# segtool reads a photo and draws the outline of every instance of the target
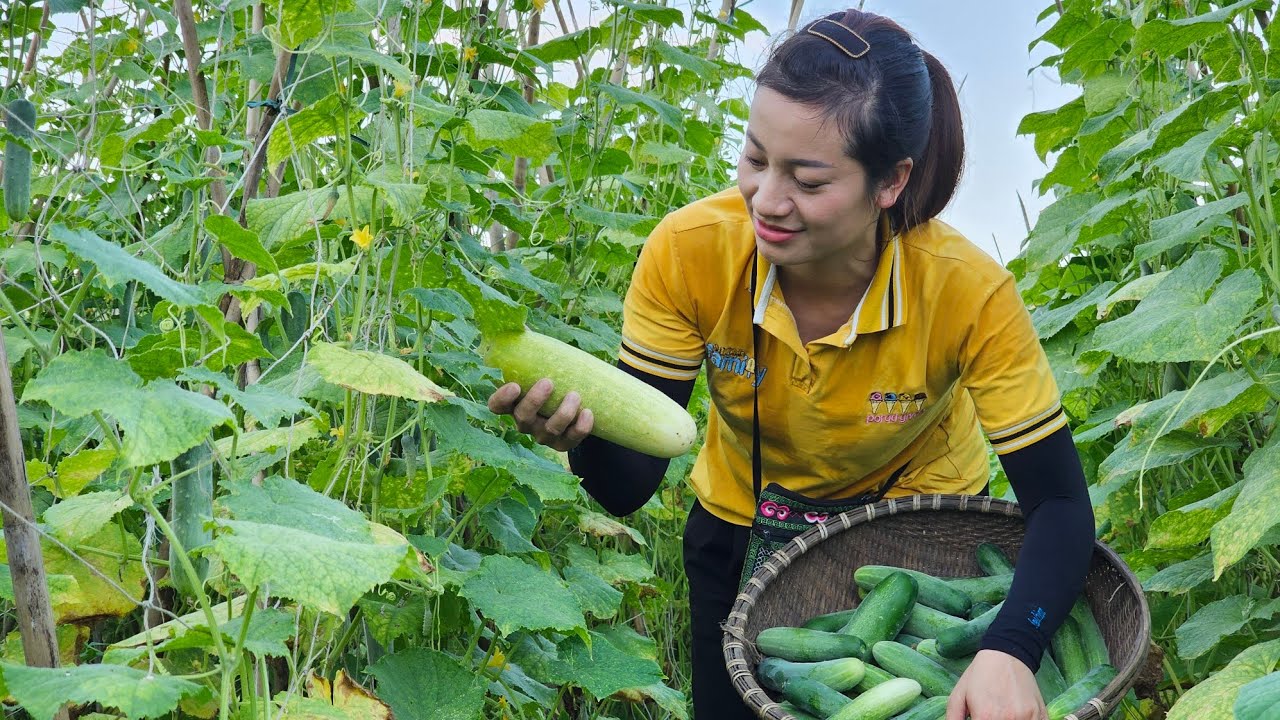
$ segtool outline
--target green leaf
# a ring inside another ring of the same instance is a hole
[[[1181,144],[1176,145],[1171,149],[1158,155],[1152,165],[1185,182],[1201,182],[1204,178],[1204,164],[1210,149],[1214,144],[1235,122],[1234,117],[1225,117],[1206,129],[1194,135]]]
[[[1240,494],[1230,514],[1213,528],[1211,535],[1214,558],[1214,579],[1218,578],[1229,567],[1238,561],[1261,541],[1268,531],[1280,524],[1280,514],[1275,510],[1276,499],[1280,497],[1280,434],[1273,434],[1271,439],[1265,446],[1249,455],[1243,466],[1244,479],[1240,483]]]
[[[465,133],[470,144],[480,151],[492,146],[514,157],[521,156],[530,158],[530,163],[535,165],[540,163],[555,149],[552,123],[512,112],[478,109],[470,112],[466,117]]]
[[[212,214],[207,217],[204,224],[206,229],[216,237],[234,256],[253,263],[265,273],[276,273],[279,269],[275,260],[261,244],[256,233],[242,227],[231,218],[224,215]]]
[[[539,548],[531,542],[531,538],[537,523],[537,514],[526,504],[510,497],[506,497],[484,507],[480,515],[480,523],[499,543],[505,552],[513,554],[540,552]]]
[[[136,467],[170,460],[203,441],[214,427],[223,424],[234,426],[235,418],[224,405],[201,394],[185,390],[166,380],[156,380],[128,398],[119,397],[104,411],[114,416],[124,433],[124,443],[121,457],[127,466]]]
[[[629,583],[642,584],[654,578],[654,572],[651,565],[643,556],[636,554],[625,554],[609,549],[602,550],[598,558],[595,550],[579,545],[572,545],[566,548],[570,564],[597,575],[612,585],[616,586]]]
[[[501,292],[495,289],[464,267],[456,266],[454,279],[450,283],[450,287],[463,296],[472,307],[477,327],[483,335],[488,335],[523,330],[528,312],[526,307],[515,302]]]
[[[485,678],[446,654],[423,648],[412,648],[381,658],[368,669],[378,681],[378,696],[390,706],[396,720],[475,720],[480,718],[484,706],[486,685]]]
[[[1196,254],[1175,269],[1131,314],[1100,326],[1096,331],[1097,347],[1137,362],[1209,360],[1232,338],[1240,324],[1261,298],[1262,290],[1259,278],[1252,270],[1238,270],[1213,289],[1215,281],[1221,272],[1222,256],[1218,251],[1205,251]],[[1206,302],[1205,297],[1212,289],[1212,293]]]
[[[1069,324],[1085,310],[1095,307],[1117,285],[1112,281],[1107,281],[1094,287],[1087,293],[1066,304],[1053,307],[1043,306],[1036,309],[1032,316],[1032,320],[1038,335],[1042,340],[1050,338]]]
[[[1158,572],[1143,583],[1143,589],[1148,592],[1162,592],[1174,594],[1183,594],[1192,590],[1211,579],[1213,574],[1213,553],[1206,553],[1195,558],[1172,565]]]
[[[1028,272],[1056,263],[1074,247],[1080,233],[1079,219],[1090,209],[1097,205],[1101,198],[1096,193],[1071,193],[1060,198],[1040,212],[1034,228],[1028,238],[1026,247],[1019,257],[1026,259]]]
[[[1030,113],[1022,118],[1016,131],[1017,135],[1034,134],[1034,149],[1043,162],[1048,153],[1075,138],[1086,116],[1085,105],[1082,98],[1077,98],[1053,110]],[[1058,199],[1066,200],[1069,196]]]
[[[272,167],[292,154],[300,151],[318,139],[339,136],[358,130],[358,123],[366,114],[359,108],[347,104],[337,95],[329,95],[318,102],[286,118],[273,129],[267,146],[267,162]]]
[[[592,572],[571,565],[563,570],[563,577],[584,611],[601,620],[613,618],[617,613],[624,597],[623,593]]]
[[[1243,687],[1271,673],[1280,659],[1280,638],[1252,646],[1242,651],[1224,668],[1191,688],[1181,696],[1166,716],[1166,720],[1233,720],[1232,708]]]
[[[272,6],[281,8],[278,25],[279,35],[284,45],[294,49],[320,34],[325,28],[326,20],[339,13],[355,10],[355,0],[282,0],[281,4]]]
[[[1228,21],[1240,11],[1255,6],[1260,6],[1259,0],[1241,0],[1233,4],[1201,15],[1169,21],[1159,18],[1148,21],[1138,30],[1134,44],[1135,52],[1150,50],[1160,57],[1167,57],[1181,53],[1193,44],[1207,39],[1228,29]]]
[[[682,136],[684,132],[684,114],[681,110],[674,106],[645,94],[639,93],[609,82],[594,82],[591,87],[624,106],[643,106],[654,112],[663,122]]]
[[[1201,416],[1230,404],[1254,386],[1254,381],[1243,371],[1231,371],[1214,375],[1187,390],[1171,392],[1156,400],[1139,406],[1123,413],[1115,419],[1117,427],[1129,422],[1146,437],[1151,433],[1159,432],[1161,427],[1165,426],[1164,433],[1180,429],[1195,429],[1203,436],[1211,435],[1215,427],[1188,427]]]
[[[634,18],[638,20],[655,22],[665,27],[676,25],[683,26],[684,16],[680,10],[653,3],[636,2],[632,0],[605,0],[609,4],[631,12]]]
[[[471,306],[461,294],[454,290],[447,288],[415,288],[405,291],[402,296],[411,298],[421,306],[426,312],[442,312],[449,315],[466,319],[470,319],[474,317]]]
[[[96,534],[120,512],[133,505],[132,499],[126,494],[115,491],[103,491],[76,496],[58,503],[44,511],[42,518],[54,535],[69,545],[76,546]]]
[[[240,390],[232,379],[225,375],[213,372],[201,367],[187,367],[180,371],[179,378],[190,382],[204,383],[214,386],[218,392],[232,399],[266,428],[276,428],[283,418],[299,414],[316,415],[315,410],[301,400],[268,386],[255,384]]]
[[[437,402],[453,394],[438,386],[404,361],[379,353],[361,350],[349,350],[331,343],[315,343],[308,354],[307,363],[316,369],[322,378],[331,383],[366,394],[398,397],[430,403]]]
[[[1058,61],[1059,70],[1062,74],[1067,75],[1078,69],[1088,76],[1106,67],[1108,63],[1134,34],[1134,25],[1126,19],[1107,18],[1071,45]]]
[[[82,228],[70,229],[58,222],[49,227],[49,238],[62,244],[72,253],[85,260],[93,263],[108,286],[114,286],[134,279],[165,299],[181,307],[189,307],[206,303],[206,298],[202,289],[170,279],[159,267],[131,255],[119,246],[101,238],[90,230]]]
[[[1249,622],[1256,601],[1244,595],[1237,595],[1207,604],[1202,607],[1175,631],[1179,656],[1185,659],[1193,659],[1206,653],[1225,637],[1238,631]]]
[[[686,52],[667,43],[658,38],[651,46],[661,60],[669,64],[687,69],[705,78],[712,78],[719,72],[720,68],[716,63],[699,56]]]
[[[300,190],[274,198],[255,198],[248,203],[247,222],[250,229],[258,233],[263,245],[269,250],[277,247],[298,236],[304,229],[318,223],[325,215],[330,200],[336,203],[342,194],[340,187],[331,189],[323,188]],[[251,286],[258,287],[261,282],[261,278],[253,278],[260,282]]]
[[[231,436],[220,438],[213,444],[220,455],[229,458],[237,458],[249,456],[265,456],[281,448],[296,450],[311,440],[322,436],[329,428],[325,419],[317,417],[304,420],[293,425],[241,433],[237,436]]]
[[[1268,720],[1273,717],[1276,708],[1280,708],[1280,672],[1274,672],[1242,687],[1237,697],[1234,707],[1235,720]]]
[[[618,633],[608,634],[592,631],[590,648],[578,637],[569,637],[558,644],[559,662],[553,666],[553,677],[558,684],[572,684],[582,687],[598,699],[604,699],[621,690],[647,686],[662,682],[662,673],[656,662],[650,656],[637,654],[637,648],[628,643],[626,637]]]
[[[1149,439],[1137,440],[1131,432],[1129,437],[1117,444],[1111,455],[1106,458],[1099,467],[1097,483],[1102,484],[1132,476],[1144,468],[1147,470],[1183,462],[1207,450],[1217,447],[1234,448],[1238,443],[1233,440],[1202,438],[1195,434],[1177,431],[1158,438],[1152,443]]]
[[[415,79],[412,71],[389,55],[369,47],[369,35],[350,31],[334,32],[331,37],[314,49],[315,54],[325,58],[349,58],[360,63],[374,66],[384,71],[393,78],[407,84],[412,84]]]
[[[674,144],[655,141],[646,141],[639,148],[638,157],[641,162],[653,163],[659,165],[686,165],[696,159],[696,154],[681,146]]]
[[[244,483],[228,484],[229,493],[219,499],[219,506],[237,520],[273,524],[299,530],[312,531],[333,539],[354,542],[371,542],[373,538],[370,524],[364,515],[339,501],[321,494],[301,483],[277,476],[269,476],[259,485]]]
[[[561,35],[526,50],[528,54],[547,63],[561,62],[570,60],[581,59],[585,62],[593,51],[608,41],[612,36],[612,27],[590,27],[571,33]]]
[[[39,483],[49,488],[56,497],[65,498],[77,495],[83,488],[103,474],[117,458],[117,452],[109,446],[78,451],[74,454],[66,456],[59,462],[55,473],[56,478]]]
[[[37,376],[25,386],[21,402],[43,401],[56,411],[72,418],[78,418],[109,407],[123,396],[133,395],[142,384],[141,380],[124,361],[113,358],[104,349],[96,348],[91,350],[66,352],[53,358]]]
[[[459,592],[473,607],[495,623],[499,631],[505,635],[521,629],[569,631],[580,630],[585,627],[582,609],[576,598],[561,579],[550,573],[538,569],[516,558],[498,555],[484,557],[478,571],[468,577]]]
[[[1232,502],[1239,493],[1239,485],[1231,485],[1207,499],[1162,514],[1153,521],[1148,531],[1147,548],[1174,548],[1200,545],[1208,538],[1212,527],[1231,511]]]
[[[157,675],[127,666],[95,664],[56,668],[38,668],[2,663],[4,680],[19,704],[38,720],[53,718],[63,703],[70,702],[77,705],[96,703],[118,710],[131,720],[156,717],[173,711],[181,700],[204,690],[203,686],[187,680],[166,675]]]
[[[1104,319],[1109,315],[1112,308],[1119,302],[1141,300],[1151,293],[1172,271],[1164,271],[1141,276],[1127,283],[1114,292],[1098,305],[1097,319]]]
[[[263,608],[254,610],[251,616],[243,647],[249,652],[260,657],[288,657],[291,651],[286,643],[296,635],[298,627],[295,613],[277,608]],[[244,615],[239,615],[219,626],[220,631],[233,642],[240,636]]]
[[[533,489],[542,501],[572,501],[578,499],[580,491],[578,479],[559,465],[535,454],[520,445],[510,445],[492,434],[476,428],[468,422],[465,410],[460,405],[428,404],[423,411],[423,421],[435,432],[442,451],[457,453],[489,466],[506,470],[522,485]]]
[[[1240,193],[1168,216],[1159,218],[1152,222],[1151,231],[1152,241],[1138,245],[1135,251],[1136,260],[1148,259],[1184,243],[1198,241],[1207,237],[1214,228],[1232,226],[1229,217],[1234,210],[1249,203],[1251,197],[1246,193]]]

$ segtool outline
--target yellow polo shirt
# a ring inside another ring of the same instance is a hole
[[[979,493],[989,478],[983,431],[1000,455],[1036,443],[1066,423],[1054,377],[1010,272],[952,228],[936,219],[892,238],[882,222],[880,262],[868,290],[849,320],[831,335],[804,344],[776,281],[776,268],[761,257],[757,264],[756,295],[750,294],[754,230],[739,190],[735,186],[668,214],[643,246],[625,302],[620,359],[634,368],[669,379],[692,380],[705,361],[711,404],[705,441],[690,477],[700,503],[720,519],[750,525],[754,507],[751,464],[753,384],[758,384],[764,485],[773,482],[813,498],[836,499],[876,490],[895,471],[906,467],[888,497],[925,493]],[[752,357],[752,321],[761,327],[759,357]]]

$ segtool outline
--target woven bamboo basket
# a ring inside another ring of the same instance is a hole
[[[981,496],[917,495],[884,501],[836,516],[792,540],[761,566],[738,597],[724,626],[723,650],[729,674],[739,694],[758,717],[776,720],[792,718],[758,682],[753,672],[759,658],[752,643],[761,630],[776,626],[797,626],[813,616],[854,607],[858,600],[852,571],[864,564],[895,565],[944,577],[981,576],[974,551],[979,542],[992,542],[1016,559],[1026,528],[1016,503]],[[1146,660],[1150,641],[1150,616],[1140,582],[1111,549],[1097,541],[1083,592],[1099,624],[1118,675],[1103,691],[1065,720],[1099,720],[1107,717],[1133,685]]]

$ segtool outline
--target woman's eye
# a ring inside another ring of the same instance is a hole
[[[815,190],[823,186],[826,183],[808,183],[801,181],[797,179],[796,182],[797,186],[804,190],[808,190],[810,191]]]
[[[765,164],[764,162],[754,157],[747,156],[745,158],[750,165],[754,167],[759,168],[763,167]]]

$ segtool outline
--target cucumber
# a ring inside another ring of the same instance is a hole
[[[778,704],[784,711],[788,713],[796,720],[823,720],[816,716],[809,714],[792,703],[787,701],[784,701]]]
[[[936,639],[925,639],[914,649],[922,655],[936,662],[957,676],[962,676],[974,659],[974,655],[961,658],[947,658],[937,652]]]
[[[1090,669],[1080,639],[1080,632],[1074,619],[1068,615],[1051,639],[1051,649],[1068,687],[1072,686],[1084,678]]]
[[[865,692],[879,685],[894,679],[895,676],[883,669],[870,663],[864,663],[864,677],[854,689],[859,692]]]
[[[592,410],[594,421],[592,434],[609,441],[651,456],[670,458],[680,456],[689,450],[697,436],[697,428],[690,414],[659,390],[586,352],[555,339],[530,330],[519,332],[507,332],[486,337],[479,350],[486,364],[501,370],[505,381],[518,383],[525,391],[543,377],[551,379],[554,386],[551,396],[540,411],[548,416],[557,409],[568,391],[576,391],[581,397],[582,407]]]
[[[1117,670],[1109,664],[1105,664],[1092,669],[1082,678],[1048,704],[1046,708],[1049,720],[1061,720],[1067,715],[1075,711],[1103,691],[1106,687],[1117,675]]]
[[[977,545],[976,554],[978,566],[989,576],[993,576],[1005,574],[1010,574],[1014,572],[1014,566],[1002,549],[994,544],[984,542]]]
[[[853,702],[848,697],[819,682],[803,678],[793,678],[787,682],[781,692],[784,698],[805,711],[822,718],[829,718]]]
[[[763,686],[773,690],[781,691],[789,680],[800,677],[822,683],[839,692],[851,690],[862,680],[865,673],[865,665],[861,660],[854,658],[846,658],[810,663],[799,663],[772,657],[765,657],[757,667],[757,674]]]
[[[918,587],[917,602],[921,603],[950,614],[961,616],[967,612],[972,603],[970,596],[941,579],[918,571],[879,565],[865,565],[855,570],[855,581],[862,590],[871,590],[889,575],[896,572],[906,573],[916,580]]]
[[[904,633],[900,633],[894,638],[892,638],[893,641],[913,648],[917,646],[924,639]]]
[[[919,683],[925,696],[929,697],[949,695],[960,678],[939,664],[910,648],[894,642],[882,641],[875,644],[872,648],[872,653],[876,663],[885,670],[900,678],[904,677],[912,679]]]
[[[937,639],[937,651],[943,656],[953,658],[961,658],[976,653],[979,648],[982,638],[999,613],[1003,603],[994,606],[977,618],[968,622],[964,626],[950,628],[941,632]]]
[[[852,616],[857,612],[856,608],[844,610],[815,616],[805,621],[800,627],[830,632],[838,632],[847,625]]]
[[[900,632],[916,602],[918,587],[916,580],[906,573],[896,571],[882,580],[861,600],[848,624],[839,632],[857,637],[869,647],[880,641],[891,640]]]
[[[828,720],[887,720],[909,708],[921,696],[922,688],[917,681],[907,678],[895,678],[878,685],[857,697],[833,715],[829,716]]]
[[[213,519],[213,461],[208,443],[201,443],[178,456],[170,463],[174,478],[172,482],[170,507],[172,528],[183,549],[188,555],[197,574],[196,583],[201,584],[207,579],[209,561],[205,556],[192,554],[192,550],[212,542],[212,531],[205,527]],[[176,589],[189,597],[197,595],[196,588],[177,555],[177,548],[170,543],[169,550],[170,576]]]
[[[961,626],[967,623],[965,619],[956,617],[927,606],[917,603],[913,608],[903,628],[903,632],[921,638],[936,638],[940,632],[948,628]]]
[[[4,164],[3,185],[5,209],[11,220],[17,223],[26,220],[30,209],[31,150],[16,142],[6,142],[4,152]],[[7,131],[13,135],[28,141],[32,140],[36,119],[36,107],[29,101],[21,97],[10,102],[5,113],[5,126]]]
[[[1056,662],[1049,651],[1043,653],[1040,667],[1035,674],[1037,684],[1040,690],[1043,701],[1047,704],[1067,690],[1067,684]]]
[[[985,613],[992,608],[995,604],[978,601],[971,607],[967,617],[970,620],[975,619]]]
[[[1091,668],[1110,663],[1110,655],[1104,638],[1088,603],[1082,595],[1075,603],[1070,612],[1070,617],[1075,620],[1080,634],[1080,639],[1085,655],[1087,665]]]
[[[1013,574],[1004,574],[1003,575],[963,578],[954,578],[947,581],[951,586],[969,595],[974,602],[985,602],[993,604],[1001,602],[1007,597],[1013,578]]]
[[[943,720],[946,715],[948,697],[936,696],[927,699],[903,713],[894,716],[892,720]]]
[[[867,646],[858,638],[854,636],[793,627],[773,627],[761,631],[755,640],[758,650],[764,655],[799,662],[815,662],[834,659],[855,657],[864,661],[868,656]]]

